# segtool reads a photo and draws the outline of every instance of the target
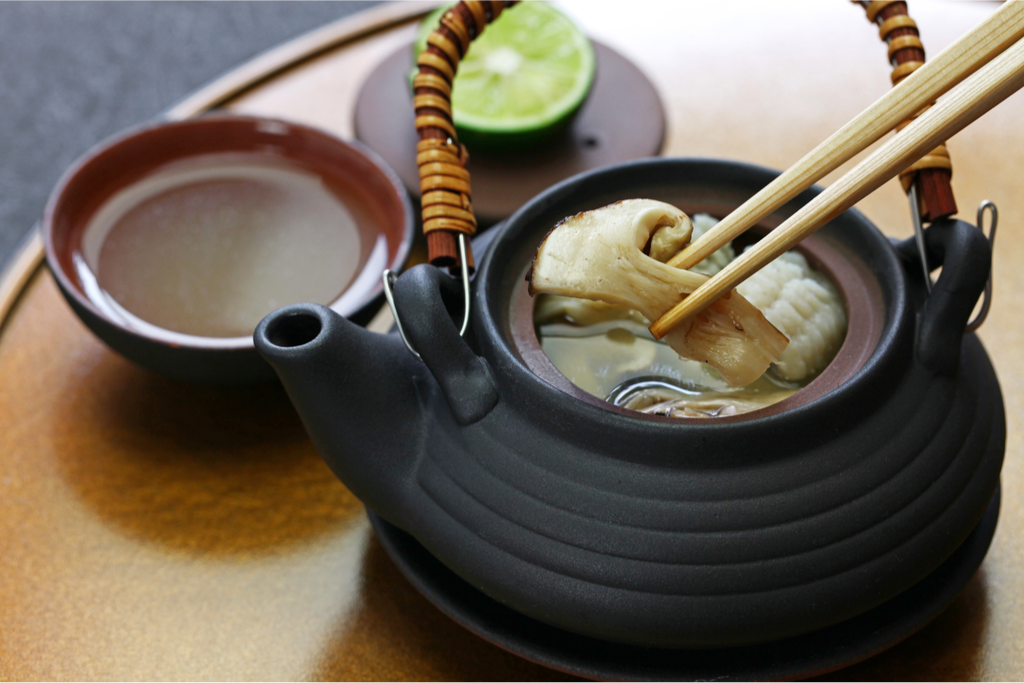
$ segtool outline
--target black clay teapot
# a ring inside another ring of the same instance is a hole
[[[914,244],[893,244],[857,211],[847,211],[802,244],[804,254],[835,281],[846,301],[850,332],[834,363],[805,389],[769,408],[730,418],[680,419],[643,415],[612,406],[578,390],[556,371],[539,348],[524,276],[541,239],[560,218],[629,197],[648,197],[721,218],[775,177],[773,172],[745,165],[703,160],[655,159],[603,169],[570,179],[539,195],[498,228],[472,284],[472,315],[466,335],[460,338],[461,283],[429,265],[416,266],[395,283],[395,304],[416,359],[398,336],[370,333],[320,305],[295,305],[269,315],[255,332],[256,347],[277,371],[317,447],[338,477],[378,515],[408,532],[450,569],[491,597],[535,619],[578,633],[616,642],[675,648],[728,647],[775,640],[809,632],[854,617],[904,592],[944,561],[973,530],[997,488],[1005,441],[1004,409],[996,376],[979,339],[963,330],[990,273],[990,244],[976,227],[947,219],[926,230],[927,259],[944,270],[928,295]],[[769,230],[820,191],[811,188],[761,224]]]

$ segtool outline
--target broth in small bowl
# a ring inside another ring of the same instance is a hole
[[[67,172],[50,199],[43,224],[48,263],[65,297],[84,322],[113,349],[141,365],[177,379],[210,383],[237,383],[273,378],[270,369],[254,351],[251,333],[267,313],[285,304],[312,301],[324,304],[357,322],[366,323],[382,303],[381,271],[402,268],[409,253],[414,222],[408,197],[394,173],[369,150],[312,128],[270,119],[217,115],[182,122],[155,124],[128,133],[92,149]]]

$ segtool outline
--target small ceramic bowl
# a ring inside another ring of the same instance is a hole
[[[408,257],[413,237],[414,217],[409,199],[398,177],[375,153],[355,142],[343,141],[327,133],[290,122],[243,116],[212,115],[187,121],[155,123],[129,131],[97,145],[72,165],[57,185],[48,201],[42,226],[48,264],[66,300],[86,325],[114,350],[142,366],[182,381],[218,384],[245,383],[273,379],[273,371],[255,351],[250,333],[243,336],[202,336],[171,331],[131,316],[104,294],[87,262],[98,250],[93,218],[111,200],[167,167],[209,155],[229,155],[240,160],[253,159],[318,177],[354,216],[361,247],[353,279],[329,306],[360,325],[367,323],[383,302],[380,274],[385,268],[400,270]]]

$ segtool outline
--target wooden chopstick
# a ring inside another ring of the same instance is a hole
[[[1024,39],[1021,39],[948,93],[926,112],[748,250],[667,312],[649,328],[651,332],[659,340],[675,325],[709,305],[807,236],[872,192],[903,169],[920,158],[939,142],[955,134],[1024,85]]]
[[[1024,35],[1024,0],[1011,0],[980,24],[912,74],[867,109],[796,163],[698,239],[668,261],[669,265],[687,270],[744,232],[770,213],[891,131],[900,123],[919,111],[980,68]]]

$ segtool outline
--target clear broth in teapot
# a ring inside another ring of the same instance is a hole
[[[738,289],[756,305],[773,307],[771,311],[761,308],[779,329],[787,328],[796,332],[789,346],[766,373],[746,386],[732,387],[709,365],[681,358],[667,343],[655,340],[647,329],[651,323],[638,312],[606,303],[547,294],[538,295],[534,308],[534,324],[542,349],[557,370],[583,391],[616,405],[641,412],[677,417],[719,417],[751,412],[786,399],[811,381],[833,359],[846,335],[846,314],[836,287],[823,275],[813,270],[802,255],[786,253]],[[694,271],[712,276],[736,257],[731,244],[727,245],[694,267]],[[718,221],[704,213],[693,216],[693,240],[715,225]]]
[[[635,312],[604,304],[541,294],[535,307],[535,323],[542,349],[558,370],[576,386],[597,397],[623,407],[648,413],[686,417],[716,417],[750,412],[787,398],[806,383],[785,382],[767,373],[753,383],[743,387],[730,387],[714,370],[699,362],[681,359],[666,343],[654,340],[647,330],[648,322]]]

